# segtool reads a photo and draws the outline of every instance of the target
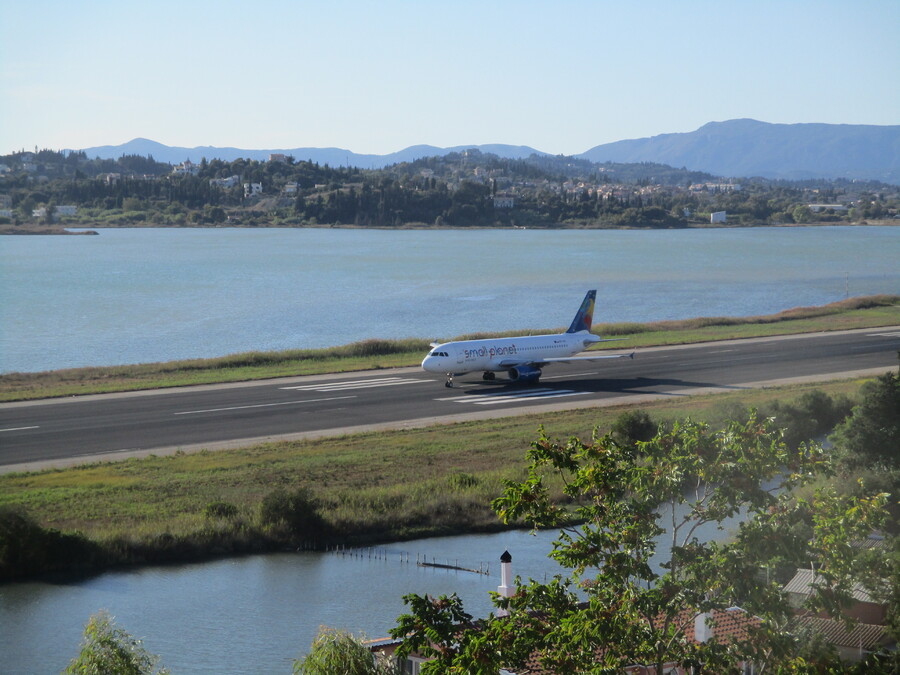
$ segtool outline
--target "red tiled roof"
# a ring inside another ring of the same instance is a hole
[[[761,620],[738,607],[734,607],[724,610],[713,610],[711,623],[712,633],[712,638],[721,643],[726,643],[736,640],[742,640],[748,638],[750,628],[760,624]],[[682,610],[674,620],[674,625],[683,633],[686,640],[689,644],[696,644],[694,622],[697,613],[691,610]],[[543,669],[540,664],[539,655],[533,654],[526,664],[526,668],[516,671],[520,675],[552,675],[552,673]],[[637,673],[642,672],[643,666],[635,664],[627,667],[625,671]],[[598,660],[603,654],[606,649],[600,648],[597,652]]]
[[[749,635],[750,626],[758,626],[761,622],[759,618],[751,615],[739,607],[733,607],[725,610],[714,610],[711,623],[713,629],[712,638],[722,643],[746,639]],[[678,621],[688,641],[693,644],[697,643],[694,633],[694,622],[695,612],[688,610],[683,610],[679,615]]]

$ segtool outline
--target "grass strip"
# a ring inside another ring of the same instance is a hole
[[[542,423],[551,437],[589,437],[595,428],[605,432],[621,412],[641,408],[658,422],[690,416],[716,425],[732,417],[738,407],[762,407],[776,398],[790,400],[817,389],[833,395],[854,394],[862,381],[850,380],[662,400],[637,406],[584,409],[481,421],[473,421],[416,429],[365,433],[316,440],[268,443],[240,449],[104,462],[63,469],[0,475],[0,532],[7,540],[0,560],[0,579],[75,567],[93,571],[113,565],[206,559],[213,556],[335,544],[349,545],[501,529],[489,502],[502,493],[504,479],[524,479],[526,452]],[[260,517],[264,501],[278,489],[308,493],[322,522],[321,533],[312,538],[293,531],[284,523],[267,523]],[[559,493],[562,486],[548,486]]]
[[[425,339],[385,340],[373,339],[327,349],[244,353],[216,358],[121,366],[69,369],[36,373],[12,373],[0,375],[0,402],[229,382],[292,376],[367,370],[419,365],[430,345]],[[621,342],[601,345],[603,349],[621,349],[860,328],[900,325],[900,295],[878,295],[850,299],[822,306],[796,308],[770,315],[747,317],[719,317],[645,323],[596,324],[594,331],[602,336],[626,338]],[[564,329],[549,329],[542,331],[521,331],[501,334],[507,336],[557,332]],[[480,333],[461,336],[453,339],[472,339],[498,336]]]

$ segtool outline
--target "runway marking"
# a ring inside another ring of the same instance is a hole
[[[512,394],[500,392],[478,394],[455,397],[446,397],[435,399],[441,401],[450,401],[458,403],[470,403],[476,405],[491,405],[517,402],[524,399],[537,398],[549,398],[564,397],[587,394],[589,392],[581,392],[573,390],[564,390],[541,388]]]
[[[868,337],[900,337],[900,331],[895,332],[881,333],[867,334]]]
[[[541,380],[563,379],[575,377],[584,376],[595,375],[600,374],[600,371],[592,371],[590,372],[574,373],[563,375],[552,376],[548,376],[544,375]]]
[[[385,378],[350,381],[339,381],[297,386],[281,387],[281,389],[291,390],[327,392],[382,387],[431,382],[435,380],[427,379],[416,379],[408,378],[391,377]]]
[[[314,399],[282,402],[267,404],[259,404],[212,409],[177,412],[173,415],[187,415],[248,409],[302,404],[318,402],[357,398],[354,396],[342,396],[340,397]]]
[[[0,432],[19,431],[24,430],[37,429],[41,427],[37,426],[26,426],[24,427],[12,428],[0,429]]]
[[[760,355],[750,356],[734,357],[722,359],[713,359],[701,361],[703,366],[730,364],[740,361],[750,361],[767,359],[768,360],[776,358],[779,354],[758,354]],[[683,362],[676,365],[680,367],[690,367],[697,364],[690,362]]]

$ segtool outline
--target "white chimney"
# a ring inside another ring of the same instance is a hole
[[[511,565],[512,557],[508,551],[504,551],[500,558],[501,566],[501,585],[498,586],[497,593],[502,597],[509,598],[513,596],[515,590],[512,581]],[[499,608],[496,612],[496,616],[501,617],[510,615],[508,611]]]
[[[707,643],[713,636],[713,627],[708,624],[708,620],[712,618],[712,613],[710,612],[699,613],[695,618],[695,640],[699,643]]]

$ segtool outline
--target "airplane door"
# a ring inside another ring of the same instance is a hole
[[[457,352],[457,364],[463,364],[464,362],[464,350],[462,349],[458,349]]]

